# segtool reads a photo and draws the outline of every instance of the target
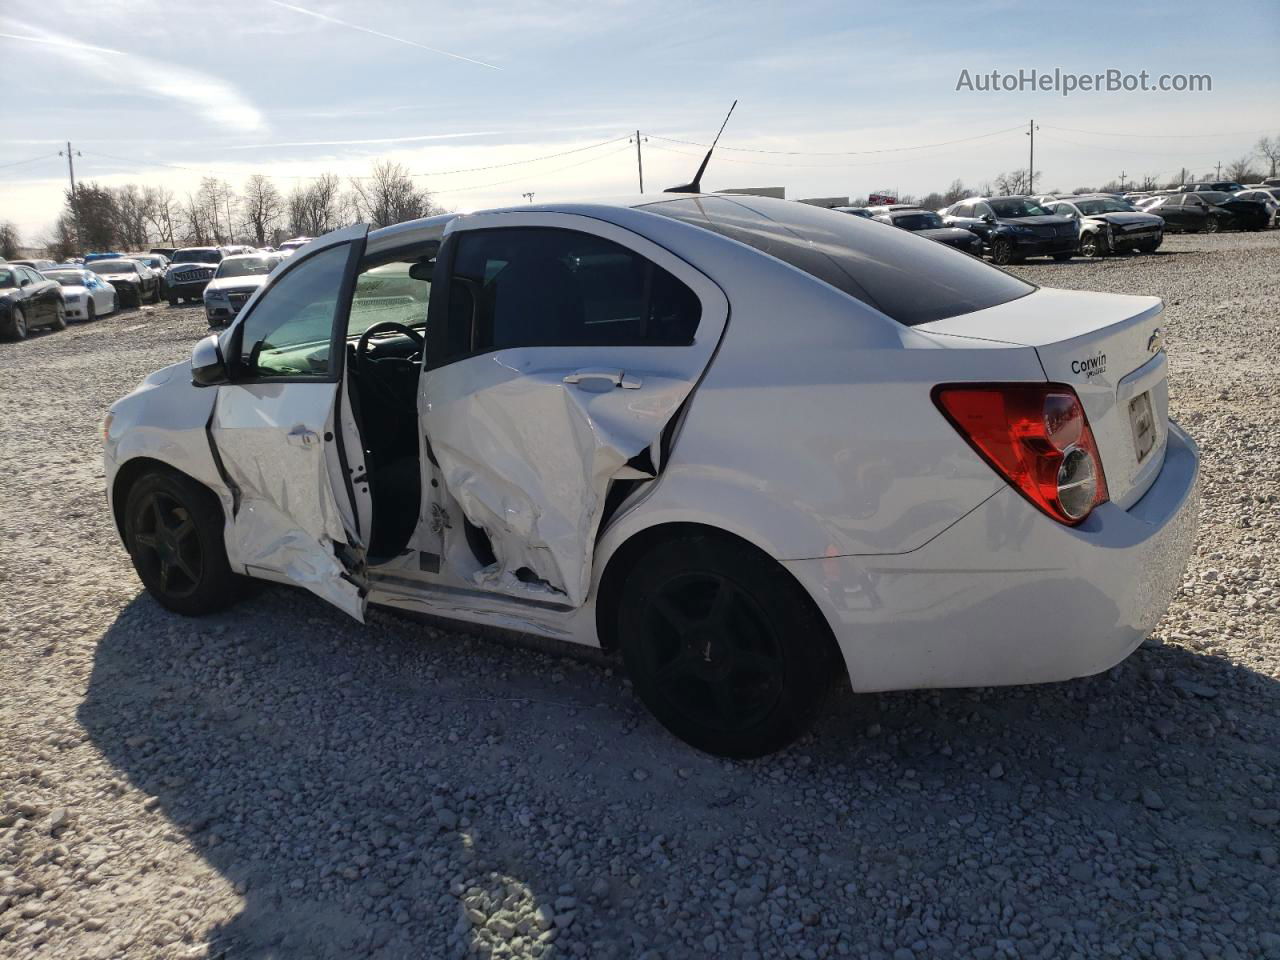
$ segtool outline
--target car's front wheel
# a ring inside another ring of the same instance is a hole
[[[10,324],[8,333],[10,337],[15,340],[22,340],[26,338],[28,334],[28,328],[26,318],[22,307],[15,305],[12,309]]]
[[[58,302],[55,307],[55,316],[51,326],[53,330],[63,330],[67,328],[66,311],[65,305],[61,302]]]
[[[1204,228],[1205,232],[1211,234],[1219,232],[1221,228],[1218,218],[1210,216],[1206,221]]]
[[[165,608],[190,617],[222,610],[236,600],[238,582],[228,563],[223,536],[224,518],[221,506],[212,492],[183,475],[165,471],[156,471],[141,476],[128,491],[125,509],[125,542],[138,575],[149,593]]]
[[[1089,233],[1081,237],[1080,246],[1080,252],[1082,256],[1090,258],[1102,257],[1106,250],[1105,245],[1100,236],[1096,233]]]
[[[1006,238],[998,237],[991,242],[991,262],[1000,265],[1009,265],[1013,260],[1013,244]]]
[[[718,755],[741,758],[761,756],[779,750],[803,734],[812,724],[831,685],[834,645],[827,626],[800,585],[773,560],[738,540],[711,532],[696,532],[659,542],[634,563],[619,594],[616,626],[623,658],[637,695],[668,730],[697,748]]]
[[[93,322],[96,318],[96,309],[92,297],[87,297],[85,317],[86,322]]]

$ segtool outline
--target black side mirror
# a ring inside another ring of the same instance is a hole
[[[212,386],[228,383],[230,379],[226,363],[223,357],[217,335],[210,335],[197,343],[193,349],[191,363],[192,384],[196,386]]]
[[[997,220],[993,214],[988,213],[981,216],[981,220],[986,223],[993,223]]]

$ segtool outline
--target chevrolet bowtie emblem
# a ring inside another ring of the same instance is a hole
[[[1147,346],[1148,352],[1154,354],[1164,350],[1163,333],[1160,328],[1156,328],[1149,338]]]

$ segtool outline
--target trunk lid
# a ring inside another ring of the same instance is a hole
[[[1168,425],[1167,364],[1160,321],[1164,303],[1158,298],[1042,288],[1027,296],[995,307],[914,327],[914,331],[1034,348],[1048,381],[1071,385],[1080,398],[1099,448],[1111,500],[1126,509],[1142,497],[1158,474],[1165,455]]]

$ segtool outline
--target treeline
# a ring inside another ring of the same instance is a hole
[[[49,234],[40,241],[52,258],[62,260],[79,252],[98,250],[136,250],[154,246],[196,246],[244,243],[261,246],[272,242],[279,234],[317,236],[350,223],[363,222],[379,227],[442,212],[427,189],[416,185],[406,168],[396,162],[376,161],[369,176],[345,179],[331,172],[301,182],[285,194],[266,175],[252,174],[238,189],[223,179],[204,177],[198,189],[180,197],[166,187],[129,184],[109,188],[92,181],[79,184],[75,192],[65,191],[65,204]],[[0,247],[5,239],[4,226],[0,224]],[[15,231],[11,241],[15,249],[18,245]]]

